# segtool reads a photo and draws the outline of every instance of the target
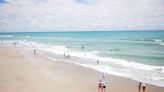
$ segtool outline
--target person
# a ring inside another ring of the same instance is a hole
[[[82,46],[81,49],[84,49],[84,46]]]
[[[146,90],[146,85],[144,84],[142,84],[142,91],[145,92]]]
[[[63,56],[66,57],[66,54],[64,52]]]
[[[105,92],[106,86],[106,84],[104,80],[102,83],[102,92]]]
[[[69,58],[72,56],[68,55],[66,57],[67,59],[71,59]]]
[[[106,73],[103,73],[102,80],[102,92],[105,92],[106,87],[105,74]]]
[[[36,49],[34,47],[34,56],[36,56]]]
[[[99,64],[99,60],[97,60],[97,64]]]
[[[138,87],[139,91],[140,92],[142,83],[140,82]]]
[[[98,85],[98,92],[102,92],[102,84],[101,80],[99,80]]]
[[[13,42],[14,47],[16,48],[16,42]]]
[[[102,78],[103,79],[105,79],[105,75],[106,77],[105,73],[101,74],[103,75]]]

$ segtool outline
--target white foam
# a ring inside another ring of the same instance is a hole
[[[162,43],[158,43],[163,46],[164,46],[164,43],[160,42]]]
[[[86,58],[91,58],[95,57],[95,56],[98,52],[97,51],[85,52],[73,50],[70,50],[63,46],[50,46],[49,48],[43,49],[50,52],[53,52],[55,54],[64,54],[62,53],[68,54],[75,57]]]
[[[60,54],[61,55],[65,53],[66,51],[67,53],[67,49],[65,47],[61,46],[52,46],[48,48],[43,48],[42,50],[48,51],[53,53],[56,54]]]
[[[160,70],[163,74],[164,72],[164,67],[160,68]]]
[[[155,39],[155,42],[162,42],[162,40],[160,39]]]
[[[55,54],[59,54],[61,55],[65,54],[63,53],[68,54],[72,56],[86,59],[94,59],[95,61],[98,60],[102,62],[109,62],[119,65],[123,67],[133,68],[134,69],[149,70],[156,70],[162,68],[164,68],[163,66],[156,66],[148,65],[140,63],[135,62],[133,61],[129,61],[121,59],[112,58],[108,57],[102,57],[97,55],[98,53],[98,51],[89,51],[91,52],[87,51],[89,52],[85,51],[87,52],[72,50],[65,48],[67,47],[61,46],[54,46],[48,45],[50,46],[45,45],[47,46],[42,50],[45,50],[51,52]]]
[[[13,35],[0,35],[0,37],[7,37],[5,38],[9,37],[13,37]]]
[[[25,36],[25,38],[30,38],[30,36]]]
[[[148,74],[145,72],[140,73],[142,74],[137,74],[137,76],[135,70],[130,70],[125,68],[121,69],[123,68],[116,68],[108,66],[102,65],[94,65],[82,64],[78,64],[84,67],[87,67],[101,72],[114,75],[122,77],[125,77],[130,78],[135,80],[140,81],[151,84],[160,86],[164,87],[164,81],[160,81],[163,80],[164,80],[164,77],[156,76],[152,76],[152,74]]]
[[[100,59],[107,62],[111,62],[122,66],[124,67],[128,67],[138,69],[149,70],[153,70],[161,68],[161,66],[155,66],[149,65],[138,63],[132,61],[130,62],[126,60],[120,59],[108,58],[100,57]]]
[[[155,40],[156,44],[158,44],[164,46],[164,43],[162,39],[155,39],[154,42]]]
[[[94,65],[82,64],[78,64],[84,67],[92,68],[92,69],[105,73],[114,75],[118,76],[122,76],[127,77],[128,75],[123,73],[122,71],[122,73],[118,72],[113,68],[108,66],[100,65]],[[120,68],[120,70],[121,70],[121,69]]]

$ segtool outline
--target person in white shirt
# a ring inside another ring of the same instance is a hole
[[[105,92],[106,86],[105,74],[104,72],[101,80],[102,82],[102,92]]]

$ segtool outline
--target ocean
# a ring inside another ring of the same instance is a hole
[[[164,87],[164,31],[89,31],[85,32],[86,31],[82,32],[24,32],[4,33],[0,33],[1,44],[5,44],[10,45],[14,42],[18,43],[18,45],[27,48],[36,48],[39,53],[51,59],[63,59],[63,55],[70,55],[69,62],[93,69],[99,71],[109,74],[125,77],[151,84],[160,86]],[[99,62],[97,65],[97,60]]]

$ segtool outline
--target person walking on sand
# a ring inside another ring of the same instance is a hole
[[[98,92],[102,92],[102,84],[101,80],[99,80],[98,85]]]
[[[146,86],[143,82],[142,87],[142,91],[145,92],[146,90]]]
[[[34,48],[33,52],[34,50],[34,56],[36,56],[36,49]]]
[[[138,87],[139,91],[140,92],[142,83],[140,82]]]
[[[105,77],[105,73],[103,73],[102,80],[102,92],[105,92],[106,88],[106,82]]]
[[[65,59],[66,55],[66,54],[64,53],[63,55]]]
[[[102,81],[102,92],[105,92],[106,88],[106,82],[104,81]]]
[[[97,60],[97,64],[99,64],[99,60]]]

